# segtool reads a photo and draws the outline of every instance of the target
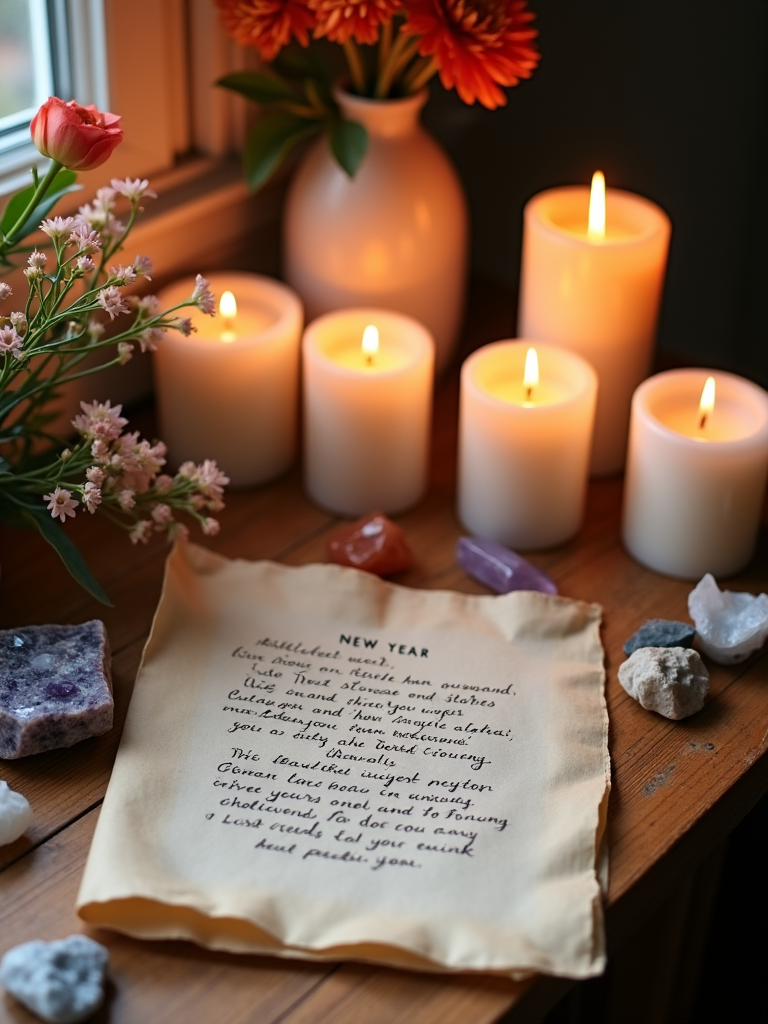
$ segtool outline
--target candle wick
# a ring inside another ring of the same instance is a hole
[[[707,421],[707,413],[705,412],[701,417],[699,423],[699,429],[702,430],[704,429]]]
[[[365,365],[370,368],[373,364],[373,358],[372,354],[367,354],[366,356]]]
[[[525,399],[526,401],[530,401],[532,396],[532,390],[533,390],[532,386],[526,386],[525,391]]]

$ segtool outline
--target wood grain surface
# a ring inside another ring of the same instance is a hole
[[[621,548],[619,530],[622,481],[616,478],[591,483],[585,525],[574,542],[530,558],[554,577],[562,594],[603,605],[613,784],[609,808],[610,878],[607,906],[609,952],[617,949],[726,837],[768,786],[768,656],[763,652],[735,668],[712,667],[711,693],[704,711],[678,724],[645,711],[624,693],[616,678],[624,640],[649,617],[687,619],[688,583],[667,579],[641,568]],[[138,550],[99,517],[80,516],[67,524],[114,603],[111,609],[100,607],[74,585],[52,551],[32,536],[0,529],[0,627],[103,618],[113,648],[116,724],[111,733],[67,749],[0,764],[0,776],[32,802],[36,818],[26,837],[0,849],[0,952],[31,938],[53,939],[86,930],[74,913],[75,896],[114,758],[138,665],[160,591],[166,548],[158,538]],[[107,1001],[94,1021],[292,1024],[390,1024],[489,1024],[503,1017],[511,1022],[533,1021],[565,991],[565,983],[542,977],[524,985],[476,976],[431,976],[351,964],[325,965],[211,953],[188,944],[139,942],[106,932],[92,932],[112,953]],[[271,486],[229,495],[220,535],[206,543],[225,555],[298,564],[325,560],[326,538],[340,521],[307,501],[297,472]],[[457,374],[438,388],[430,491],[423,503],[398,519],[416,554],[416,566],[396,579],[406,586],[487,593],[454,565],[454,546],[462,531],[454,513]],[[757,593],[768,588],[768,539],[764,533],[755,563],[728,587]],[[6,994],[0,998],[0,1022],[29,1022],[34,1019]],[[151,411],[134,423],[151,433]]]

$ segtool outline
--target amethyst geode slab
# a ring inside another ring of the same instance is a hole
[[[100,620],[93,620],[80,625],[47,625],[0,631],[0,758],[13,759],[44,751],[68,746],[109,731],[113,723],[113,706],[110,650],[105,626]]]

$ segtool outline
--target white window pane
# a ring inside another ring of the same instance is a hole
[[[50,44],[45,0],[0,0],[0,132],[7,131],[27,122],[52,90],[52,76]]]

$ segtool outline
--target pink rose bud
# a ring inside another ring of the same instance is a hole
[[[34,145],[44,155],[73,170],[90,170],[103,164],[122,140],[122,130],[119,126],[120,117],[108,112],[100,112],[94,105],[82,106],[75,101],[65,102],[56,97],[51,97],[41,107],[31,122],[30,129]]]

